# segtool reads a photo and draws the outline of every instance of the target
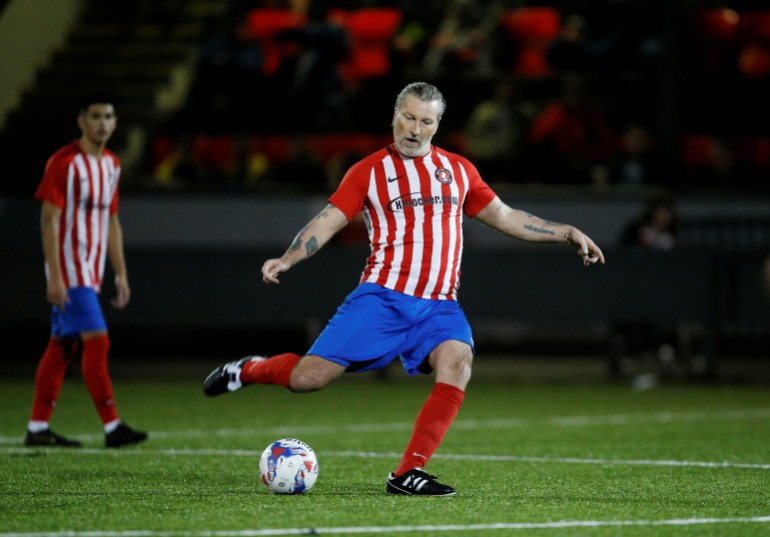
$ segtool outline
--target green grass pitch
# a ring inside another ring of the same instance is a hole
[[[151,434],[145,445],[106,451],[100,425],[79,377],[72,376],[66,381],[52,425],[55,431],[83,440],[83,449],[27,449],[20,446],[32,395],[32,379],[0,380],[0,537],[20,536],[83,537],[316,535],[535,536],[770,536],[770,397],[765,386],[665,385],[639,393],[620,383],[522,383],[472,379],[459,417],[427,469],[458,490],[454,498],[393,497],[385,493],[385,475],[395,467],[410,434],[412,421],[430,389],[432,378],[346,378],[315,394],[296,395],[277,387],[252,387],[216,398],[204,397],[198,380],[164,380],[114,379],[118,408],[126,422]],[[320,472],[315,488],[303,496],[273,496],[258,480],[258,456],[268,443],[289,435],[309,443],[319,456]]]

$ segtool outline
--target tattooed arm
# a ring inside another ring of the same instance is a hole
[[[296,264],[312,256],[321,248],[338,232],[349,223],[344,213],[330,203],[308,223],[295,237],[292,243],[286,251],[280,258],[270,259],[265,262],[262,267],[263,281],[268,284],[279,284],[278,275],[287,271]]]
[[[502,202],[499,197],[495,197],[476,217],[481,222],[511,237],[530,242],[555,242],[566,243],[582,257],[584,264],[588,265],[599,261],[604,264],[604,257],[601,251],[590,238],[575,227],[542,219],[524,211],[514,209]]]

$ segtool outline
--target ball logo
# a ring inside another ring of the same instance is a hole
[[[452,174],[450,170],[446,168],[438,168],[435,172],[435,178],[443,184],[450,184],[453,180]]]

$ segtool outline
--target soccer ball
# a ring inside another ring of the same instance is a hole
[[[302,441],[291,438],[285,438],[276,441],[267,446],[261,456],[259,465],[261,479],[264,485],[272,492],[278,494],[302,494],[310,490],[314,485],[318,475],[319,468],[316,456],[312,448]]]

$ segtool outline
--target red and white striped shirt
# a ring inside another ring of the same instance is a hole
[[[100,159],[83,152],[78,140],[60,149],[50,157],[46,165],[44,176],[35,194],[36,199],[48,202],[62,209],[58,232],[60,263],[65,286],[69,288],[78,287],[89,287],[99,291],[101,286],[107,252],[107,242],[110,216],[118,212],[118,183],[121,169],[119,160],[115,154],[105,148]]]
[[[335,193],[329,198],[329,202],[342,211],[350,221],[362,210],[368,231],[371,251],[360,282],[369,282],[419,298],[457,300],[463,243],[462,225],[463,213],[473,218],[494,199],[495,194],[479,175],[476,169],[467,159],[433,146],[427,155],[414,159],[401,156],[392,145],[363,159],[350,168]]]

